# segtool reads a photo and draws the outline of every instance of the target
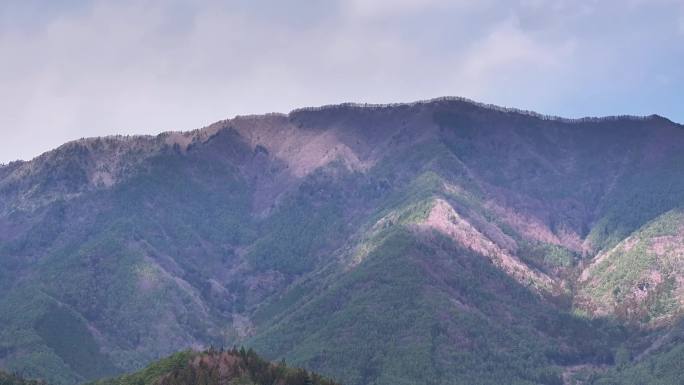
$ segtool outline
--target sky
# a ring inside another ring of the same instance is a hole
[[[0,163],[30,158],[72,139],[113,134],[153,134],[170,130],[189,130],[237,115],[289,111],[293,108],[345,102],[377,103],[406,102],[444,96],[461,96],[484,102],[567,117],[659,114],[684,124],[684,0],[233,0],[223,1],[205,0],[0,0]]]

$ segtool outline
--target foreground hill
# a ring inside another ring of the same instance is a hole
[[[225,385],[229,384],[254,385],[335,385],[338,384],[317,374],[309,372],[303,369],[290,368],[283,362],[274,364],[264,360],[251,350],[235,349],[228,351],[219,351],[211,350],[204,352],[184,351],[155,362],[138,372],[114,378],[99,380],[87,385]],[[42,381],[26,380],[18,376],[0,372],[0,385],[45,385]]]
[[[97,381],[88,385],[222,385],[226,384],[255,385],[339,385],[332,381],[302,369],[288,368],[284,362],[274,364],[264,360],[251,350],[246,351],[234,349],[230,351],[209,351],[201,353],[189,351],[181,352],[151,364],[139,372],[111,379]]]
[[[0,385],[45,385],[42,381],[27,380],[21,377],[16,375],[10,374],[0,371]]]
[[[350,384],[476,384],[480,383],[559,384],[582,368],[638,367],[677,348],[678,323],[684,304],[682,269],[684,181],[684,128],[659,116],[569,120],[482,105],[461,99],[438,99],[433,101],[386,106],[341,105],[259,116],[239,117],[186,133],[165,133],[157,136],[94,138],[72,142],[27,162],[16,162],[0,167],[0,295],[0,366],[67,385],[141,368],[144,363],[189,347],[250,345],[276,361],[282,358]]]

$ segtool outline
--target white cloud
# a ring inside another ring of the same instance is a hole
[[[375,17],[380,16],[385,17],[401,13],[411,12],[421,10],[428,8],[441,7],[449,5],[449,0],[348,0],[345,4],[353,16],[370,17]]]
[[[513,18],[494,28],[484,39],[477,41],[467,56],[462,68],[464,78],[475,80],[488,79],[496,74],[508,71],[512,68],[526,68],[530,71],[537,71],[541,70],[552,71],[562,64],[572,52],[573,45],[569,42],[564,42],[559,45],[544,45],[534,39],[519,28]]]

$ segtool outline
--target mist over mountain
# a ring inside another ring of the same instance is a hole
[[[566,119],[476,103],[463,98],[443,98],[409,104],[375,105],[347,104],[295,110],[289,113],[234,117],[195,131],[162,133],[156,136],[118,136],[75,140],[32,160],[0,165],[0,359],[0,367],[54,383],[68,385],[141,369],[152,361],[181,350],[245,344],[271,360],[283,359],[346,384],[674,384],[682,376],[684,288],[684,127],[660,116]]]

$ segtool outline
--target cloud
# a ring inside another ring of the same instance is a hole
[[[450,3],[446,0],[349,0],[346,4],[347,9],[353,16],[370,17],[387,17],[401,13],[414,12],[427,9],[433,9],[436,7],[444,7]]]
[[[515,19],[509,19],[492,30],[487,36],[473,44],[473,48],[467,55],[461,68],[463,79],[478,80],[486,80],[495,77],[497,73],[510,72],[511,69],[524,69],[539,74],[539,71],[556,71],[573,52],[573,44],[569,41],[545,45],[520,29]]]

